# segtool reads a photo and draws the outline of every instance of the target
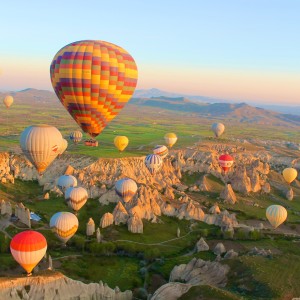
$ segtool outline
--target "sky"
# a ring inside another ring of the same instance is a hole
[[[49,66],[56,52],[67,44],[78,40],[91,39],[108,41],[123,47],[135,58],[139,72],[138,89],[157,88],[172,92],[254,102],[278,104],[300,104],[300,20],[299,16],[300,0],[184,0],[157,0],[145,1],[141,0],[113,1],[94,0],[86,1],[69,0],[35,1],[10,0],[1,2],[0,51],[0,90],[17,90],[32,88],[52,90],[49,72]]]

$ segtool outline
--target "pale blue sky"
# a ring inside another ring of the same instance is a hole
[[[171,91],[219,97],[269,101],[286,101],[285,94],[293,104],[300,99],[300,90],[296,88],[300,78],[300,0],[246,0],[172,1],[168,0],[152,1],[135,0],[129,1],[22,1],[10,0],[1,2],[0,89],[18,89],[28,87],[51,89],[48,68],[53,57],[60,48],[71,42],[84,39],[92,39],[105,40],[122,46],[134,57],[138,65],[140,75],[138,88],[156,87]],[[270,90],[273,84],[278,90],[274,96]],[[29,70],[29,75],[24,77]],[[282,87],[278,86],[282,81]]]

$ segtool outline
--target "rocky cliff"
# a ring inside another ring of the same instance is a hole
[[[47,271],[43,275],[28,277],[0,278],[0,299],[11,300],[27,300],[31,299],[40,300],[61,300],[82,299],[86,300],[90,299],[97,300],[107,299],[116,300],[128,300],[132,299],[132,292],[130,291],[121,292],[119,288],[111,289],[106,284],[101,281],[98,283],[85,284],[79,281],[73,280],[58,272]]]

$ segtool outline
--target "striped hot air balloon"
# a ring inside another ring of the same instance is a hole
[[[133,198],[137,191],[137,185],[135,181],[129,178],[125,178],[118,180],[115,185],[115,190],[117,194],[118,195],[122,198],[124,202],[128,202]]]
[[[82,132],[77,130],[77,131],[72,132],[69,137],[71,141],[72,141],[76,144],[77,144],[81,141],[83,136]]]
[[[7,108],[8,108],[13,104],[14,100],[12,96],[8,95],[4,98],[3,102],[6,107]]]
[[[35,167],[40,175],[42,175],[50,164],[51,164],[58,155],[61,147],[62,136],[58,129],[52,126],[46,125],[36,125],[27,127],[21,134],[20,141],[20,145],[24,154],[27,158]]]
[[[171,148],[177,141],[178,138],[177,137],[175,133],[169,133],[165,134],[164,138],[167,144],[167,146]]]
[[[69,239],[75,234],[78,228],[78,221],[77,217],[73,214],[69,212],[58,212],[51,217],[50,222],[50,227],[59,239],[60,239],[65,245]]]
[[[158,145],[153,149],[153,153],[160,156],[163,159],[167,156],[169,152],[167,147],[164,145]]]
[[[88,194],[86,189],[82,187],[70,187],[66,190],[65,194],[65,198],[67,202],[69,207],[76,211],[76,212],[82,208],[87,201],[88,197]]]
[[[229,154],[224,154],[219,157],[219,164],[223,170],[225,172],[226,172],[232,167],[234,160]]]
[[[297,177],[298,174],[296,169],[292,168],[285,168],[282,173],[283,175],[284,180],[289,184],[294,181]]]
[[[163,162],[161,157],[159,155],[153,154],[149,154],[145,159],[145,164],[151,174],[152,175],[153,175],[158,171],[161,169],[162,165]]]
[[[47,242],[45,238],[41,233],[32,230],[28,230],[19,233],[15,235],[11,241],[10,245],[10,249],[11,253],[14,258],[26,271],[30,275],[33,269],[40,261],[44,256],[46,252],[47,248]]]
[[[114,139],[114,144],[117,149],[121,152],[128,146],[129,140],[126,136],[116,136]]]
[[[211,127],[211,128],[215,135],[217,137],[221,136],[223,134],[225,130],[225,128],[224,124],[220,123],[213,123]]]
[[[63,175],[61,176],[60,176],[57,182],[57,185],[60,190],[64,193],[68,188],[72,187],[76,187],[77,185],[77,180],[74,176],[70,175]]]
[[[287,211],[283,206],[279,205],[272,205],[268,207],[266,211],[266,216],[270,223],[274,228],[276,228],[280,225],[286,220],[287,216]]]
[[[99,135],[111,120],[114,119],[124,106],[130,99],[136,87],[138,74],[135,62],[131,55],[119,46],[104,41],[90,40],[84,40],[71,43],[62,48],[54,57],[50,67],[51,82],[57,96],[63,105],[81,128],[93,138]]]

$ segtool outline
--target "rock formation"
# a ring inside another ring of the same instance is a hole
[[[232,249],[229,250],[229,252],[228,250],[224,256],[225,259],[230,259],[234,258],[238,256],[238,253],[236,252]]]
[[[292,188],[290,188],[286,193],[286,199],[290,201],[292,201],[294,197],[294,193]]]
[[[218,243],[215,247],[213,251],[215,255],[221,255],[226,252],[225,245],[224,247],[223,243]]]
[[[47,194],[46,192],[43,198],[43,199],[48,200],[49,200],[50,197],[48,191]]]
[[[100,227],[103,228],[107,227],[113,224],[114,220],[114,218],[112,214],[108,212],[106,213],[102,216],[102,217],[100,221]]]
[[[220,197],[222,200],[223,198],[225,203],[234,204],[236,203],[237,199],[235,194],[232,188],[231,184],[226,184],[224,190],[220,193]]]
[[[220,214],[221,212],[221,211],[217,203],[216,203],[210,208],[209,213],[214,214]]]
[[[121,202],[119,201],[115,208],[114,209],[113,213],[114,219],[115,224],[117,225],[122,224],[120,223],[126,224],[129,217],[129,216],[125,208]]]
[[[10,278],[6,280],[2,280],[0,284],[0,298],[8,300],[32,299],[36,300],[49,299],[57,300],[82,299],[100,299],[123,300],[132,300],[132,292],[130,291],[121,292],[118,287],[112,289],[102,282],[96,283],[85,284],[79,281],[73,280],[57,272],[49,272],[46,276],[38,276],[28,277]]]
[[[99,244],[101,241],[101,234],[99,226],[96,231],[96,239]]]
[[[177,266],[175,266],[171,272],[169,281],[170,282],[160,287],[154,294],[150,300],[163,300],[161,299],[175,300],[184,294],[189,290],[191,286],[202,285],[209,285],[213,286],[222,287],[226,286],[227,280],[227,274],[229,271],[229,266],[221,264],[217,262],[203,261],[205,260],[193,258],[188,264],[184,264]],[[174,282],[179,281],[181,282]]]
[[[15,215],[19,220],[20,222],[24,224],[30,228],[31,228],[30,212],[31,211],[22,204],[24,203],[19,203],[15,208]]]
[[[91,218],[90,217],[86,225],[86,235],[88,236],[92,236],[95,232],[95,223],[93,219]]]
[[[203,238],[202,236],[196,244],[196,248],[197,252],[206,251],[210,250],[209,249],[209,246]]]
[[[143,233],[143,223],[141,219],[138,215],[132,215],[128,220],[128,230],[133,233]]]
[[[7,215],[11,216],[12,214],[12,207],[10,202],[9,201],[1,200],[1,215],[7,214]]]

